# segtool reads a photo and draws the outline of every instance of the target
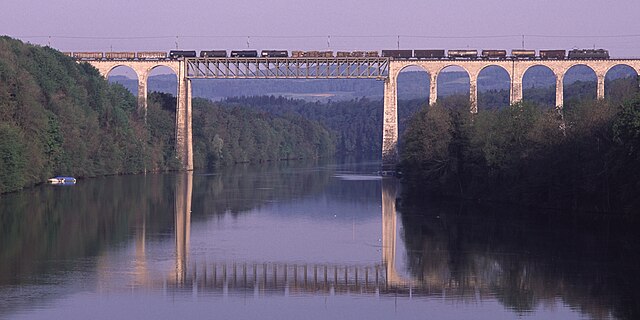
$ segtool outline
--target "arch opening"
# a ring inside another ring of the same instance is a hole
[[[570,107],[588,100],[595,100],[597,96],[597,77],[594,70],[588,66],[584,65],[574,65],[567,70],[563,78],[563,87],[564,107]]]
[[[536,65],[527,69],[524,74],[522,79],[523,93],[523,100],[537,105],[541,107],[552,108],[556,105],[555,97],[556,85],[556,76],[550,68],[542,65]]]
[[[614,66],[608,70],[605,76],[605,98],[616,103],[623,101],[640,91],[638,74],[635,69],[627,65],[622,64]]]
[[[437,74],[438,100],[438,104],[446,107],[455,108],[462,108],[469,109],[470,105],[470,77],[468,72],[463,67],[452,65],[444,68]]]
[[[421,109],[429,106],[430,85],[430,74],[422,67],[415,65],[410,65],[401,69],[397,76],[397,103],[398,125],[398,136],[402,137],[405,131],[406,126],[408,122],[413,116],[417,112]],[[398,140],[398,147],[401,148],[402,140]]]
[[[109,71],[106,77],[109,83],[116,83],[121,85],[125,88],[131,93],[135,96],[138,96],[138,85],[139,77],[137,73],[130,67],[122,65],[113,68]]]
[[[177,75],[174,70],[166,66],[160,66],[162,65],[154,67],[149,71],[147,79],[147,92],[150,93],[155,92],[160,93],[171,94],[174,98],[177,94]]]
[[[478,110],[497,109],[509,106],[510,102],[510,96],[511,80],[508,72],[502,67],[494,65],[483,68],[479,73],[477,82],[478,96]]]
[[[171,169],[175,165],[176,153],[176,123],[177,87],[177,76],[173,70],[165,66],[156,66],[149,70],[146,79],[147,82],[145,87],[147,91],[146,110],[146,124],[149,129],[150,138],[150,142],[147,147],[151,149],[149,163],[157,165],[152,170],[159,171]]]

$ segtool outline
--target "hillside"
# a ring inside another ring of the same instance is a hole
[[[174,151],[175,131],[175,98],[166,94],[150,93],[147,120],[139,114],[135,97],[121,85],[109,83],[92,67],[84,63],[80,64],[52,48],[29,45],[7,37],[0,37],[0,193],[17,190],[40,183],[55,175],[71,175],[79,178],[106,175],[172,170],[178,168]],[[272,116],[254,111],[237,109],[212,109],[195,101],[193,113],[207,119],[214,110],[218,112],[214,118],[246,124],[224,127],[211,125],[194,129],[195,153],[205,159],[197,162],[197,169],[220,164],[324,156],[332,153],[333,145],[328,133],[316,123],[302,119]],[[208,150],[217,150],[223,158],[217,159]],[[281,135],[265,134],[274,132],[287,133]],[[252,140],[256,147],[249,145]]]

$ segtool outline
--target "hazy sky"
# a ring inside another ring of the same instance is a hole
[[[394,1],[370,0],[366,1],[332,0],[306,1],[302,0],[220,1],[78,0],[2,0],[0,12],[0,33],[38,44],[48,44],[63,51],[169,50],[177,46],[182,49],[240,49],[249,47],[255,49],[324,49],[339,50],[396,48],[399,34],[401,48],[521,48],[524,33],[526,47],[537,49],[548,48],[601,47],[609,49],[613,56],[622,57],[633,56],[640,57],[640,0],[537,0],[531,1],[509,0],[400,0]]]

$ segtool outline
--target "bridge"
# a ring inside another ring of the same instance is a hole
[[[396,205],[398,179],[386,177],[381,180],[381,198],[382,232],[380,260],[369,264],[357,265],[346,263],[299,263],[266,261],[218,261],[195,258],[190,254],[191,222],[191,201],[193,189],[193,172],[185,172],[178,176],[175,185],[174,230],[175,258],[173,265],[160,269],[149,266],[147,262],[145,219],[138,228],[134,237],[135,257],[135,269],[124,279],[126,287],[133,289],[151,289],[172,292],[198,292],[220,294],[305,294],[326,294],[426,296],[460,296],[473,298],[478,294],[483,295],[491,292],[489,283],[486,279],[472,278],[461,281],[453,280],[445,275],[437,273],[422,274],[419,278],[399,275],[396,267],[397,227],[398,219]],[[109,265],[101,267],[109,270]]]
[[[398,182],[396,178],[385,178],[381,180],[382,222],[381,256],[379,262],[361,265],[334,263],[292,263],[268,261],[210,261],[192,258],[190,254],[191,222],[191,201],[193,190],[193,172],[185,172],[178,176],[175,185],[175,198],[174,215],[175,263],[167,269],[160,272],[150,270],[146,262],[146,249],[145,220],[134,237],[136,267],[127,285],[133,287],[169,290],[195,290],[199,292],[245,292],[260,291],[294,293],[313,293],[322,292],[338,294],[342,293],[359,294],[403,294],[423,292],[432,294],[441,293],[437,288],[445,287],[449,290],[455,289],[455,285],[441,279],[433,279],[429,282],[422,282],[399,275],[396,269],[397,219],[396,203]]]
[[[419,67],[430,74],[429,103],[434,104],[437,99],[438,87],[437,83],[438,75],[447,67],[455,66],[463,69],[469,75],[470,83],[469,97],[471,112],[477,112],[477,85],[480,72],[489,66],[496,66],[503,69],[508,74],[510,83],[510,102],[515,103],[523,99],[523,79],[526,71],[535,66],[545,66],[552,71],[556,79],[556,107],[563,108],[563,82],[565,75],[570,68],[579,65],[588,67],[595,73],[597,80],[597,99],[604,98],[606,74],[615,66],[624,65],[631,67],[640,75],[640,59],[565,59],[559,60],[519,59],[396,59],[385,57],[361,57],[273,58],[200,58],[195,57],[170,60],[81,60],[95,66],[103,76],[107,77],[114,68],[124,66],[131,68],[138,76],[138,106],[146,115],[147,97],[147,82],[150,72],[155,68],[161,66],[168,67],[177,75],[176,138],[176,152],[183,169],[188,171],[193,170],[192,116],[191,100],[192,96],[191,79],[375,79],[384,81],[384,100],[382,150],[383,167],[392,167],[398,160],[398,151],[397,82],[399,73],[407,67]]]

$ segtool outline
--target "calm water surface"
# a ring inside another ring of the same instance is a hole
[[[596,218],[587,225],[553,215],[510,208],[493,208],[474,205],[435,203],[428,204],[401,200],[400,184],[394,179],[375,176],[378,164],[326,165],[295,163],[284,163],[259,166],[238,166],[209,174],[158,174],[81,180],[73,187],[44,186],[0,197],[0,319],[144,319],[189,317],[231,319],[632,319],[637,315],[637,247],[635,233],[618,230],[609,219]]]

